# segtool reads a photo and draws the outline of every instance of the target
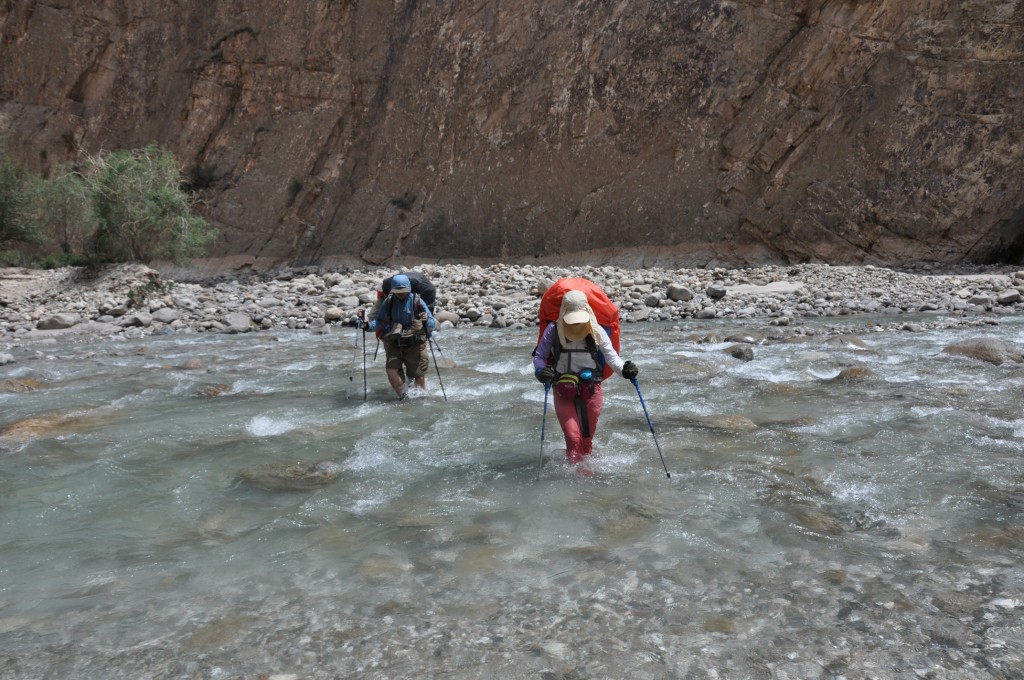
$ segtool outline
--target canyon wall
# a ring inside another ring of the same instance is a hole
[[[838,263],[1022,262],[1024,243],[1024,0],[474,0],[435,3],[412,0],[197,1],[183,0],[6,0],[0,8],[0,136],[31,169],[45,174],[85,153],[160,143],[175,152],[198,194],[200,210],[221,232],[212,255],[299,264],[351,258],[376,263],[416,260],[547,260],[694,265],[819,261]]]

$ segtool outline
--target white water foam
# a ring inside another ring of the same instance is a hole
[[[293,421],[286,419],[274,418],[267,416],[256,416],[249,421],[246,426],[246,431],[250,434],[257,437],[276,436],[297,428],[297,424]]]

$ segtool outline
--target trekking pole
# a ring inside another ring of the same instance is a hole
[[[434,344],[431,336],[428,332],[427,337],[430,348],[431,354],[435,367],[444,398],[445,402],[447,399],[440,372],[434,353]]]
[[[546,382],[544,386],[545,387],[544,398],[540,444],[540,453],[538,467],[537,479],[539,480],[540,478],[543,465],[543,452],[545,436],[546,414],[548,399],[548,395],[551,384],[550,382]]]
[[[364,403],[367,399],[367,379],[366,356],[366,332],[365,328],[362,328],[362,340],[363,350],[362,354],[363,362],[364,394]],[[360,328],[362,325],[360,320],[360,322]]]
[[[440,354],[442,358],[446,363],[446,368],[455,368],[455,362],[447,357],[444,352],[440,344],[435,341],[434,342],[437,350]]]
[[[671,477],[666,464],[652,424],[650,419],[649,414],[638,384],[638,380],[635,376],[631,381],[636,389],[640,401],[643,408],[648,425],[655,443],[664,468],[668,479],[672,478]]]
[[[353,352],[352,363],[348,376],[350,383],[354,381],[354,376],[356,368],[357,353]],[[357,347],[358,349],[359,341],[360,321],[357,317],[357,326],[353,345],[354,351]],[[347,393],[347,398],[351,398],[348,395]],[[365,383],[364,385],[364,391],[365,389]]]

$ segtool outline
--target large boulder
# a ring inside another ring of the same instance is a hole
[[[152,321],[166,324],[169,324],[181,318],[181,313],[173,308],[167,307],[163,307],[152,313],[151,318]]]
[[[247,314],[240,312],[233,312],[228,314],[224,318],[225,332],[230,333],[243,333],[248,332],[252,329],[253,325],[251,317]]]
[[[70,328],[79,323],[80,318],[77,314],[67,313],[58,313],[44,318],[39,321],[35,327],[39,330],[60,330]]]

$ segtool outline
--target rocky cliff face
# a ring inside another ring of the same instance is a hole
[[[85,152],[162,142],[184,161],[200,192],[206,216],[222,230],[216,253],[303,263],[352,256],[368,260],[555,257],[564,259],[697,264],[782,261],[877,262],[1022,261],[1024,236],[1024,0],[535,0],[428,3],[411,0],[198,1],[178,0],[8,0],[0,6],[0,132],[35,170],[45,170]]]

